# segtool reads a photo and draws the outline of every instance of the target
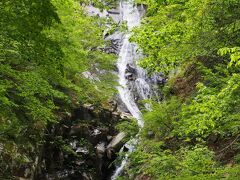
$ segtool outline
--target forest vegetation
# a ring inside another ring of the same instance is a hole
[[[68,116],[73,108],[85,103],[95,104],[99,106],[109,98],[114,92],[112,83],[114,78],[107,78],[114,65],[115,56],[109,54],[103,53],[100,49],[105,43],[102,38],[106,23],[105,20],[95,17],[90,17],[86,15],[79,1],[69,0],[46,0],[42,1],[34,0],[1,0],[0,5],[0,40],[1,38],[0,47],[0,179],[11,179],[17,168],[22,167],[30,162],[35,162],[35,158],[40,152],[41,148],[44,143],[44,137],[47,126],[56,123]],[[84,77],[82,73],[89,71],[94,73],[98,68],[105,71],[97,76],[102,81],[90,80]]]
[[[136,149],[130,156],[130,162],[124,173],[119,179],[161,179],[207,179],[211,180],[222,179],[237,180],[240,176],[240,0],[135,0],[139,4],[144,4],[147,10],[142,20],[141,26],[133,29],[131,39],[143,52],[143,57],[138,64],[150,74],[163,73],[167,79],[166,83],[158,87],[162,95],[161,101],[147,100],[152,107],[152,111],[147,111],[142,108],[145,125],[140,132],[140,141]],[[107,19],[87,16],[83,9],[83,3],[88,4],[89,0],[1,0],[0,5],[0,131],[0,179],[13,179],[13,175],[17,168],[22,167],[30,162],[34,162],[44,143],[47,127],[58,123],[69,115],[74,108],[87,103],[100,107],[116,94],[115,89],[116,82],[113,73],[116,56],[112,54],[106,53],[101,50],[106,44],[103,37],[103,33],[107,28]],[[121,131],[125,130],[129,137],[137,134],[136,123],[129,123],[125,121],[117,126]],[[102,9],[108,9],[113,6],[114,0],[101,1],[93,0],[94,5]],[[90,79],[83,76],[87,71],[98,74],[97,79]]]
[[[137,43],[144,53],[144,57],[139,64],[151,73],[162,72],[168,77],[167,83],[159,88],[163,94],[163,98],[161,102],[150,101],[152,107],[152,111],[144,113],[145,126],[141,132],[141,142],[136,151],[131,156],[131,162],[127,171],[128,178],[135,177],[143,179],[239,179],[240,175],[240,133],[240,13],[240,2],[236,0],[139,0],[136,2],[145,4],[147,8],[147,13],[139,28],[135,28],[131,40]]]

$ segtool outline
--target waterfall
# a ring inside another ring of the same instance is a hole
[[[131,32],[132,28],[140,25],[140,14],[138,10],[136,5],[134,4],[133,0],[124,1],[120,2],[120,11],[121,21],[125,21],[127,23],[128,31],[124,36],[121,47],[117,64],[118,69],[119,85],[117,88],[121,99],[129,111],[132,115],[137,120],[140,131],[144,124],[142,119],[142,115],[136,102],[136,93],[140,100],[151,98],[152,93],[151,86],[149,80],[146,75],[145,71],[141,68],[137,66],[136,62],[139,58],[139,53],[137,52],[137,48],[136,44],[129,42],[129,37],[131,36]],[[124,145],[128,150],[120,165],[116,170],[110,179],[115,180],[119,176],[127,163],[129,154],[134,151],[134,149],[137,143],[138,139],[136,136],[134,139],[132,139]],[[127,73],[131,68],[134,73],[129,75],[132,79],[127,78]],[[145,105],[146,108],[149,108],[148,105]],[[123,151],[123,147],[120,151]],[[135,89],[135,91],[132,90]]]
[[[137,50],[137,46],[133,43],[129,43],[130,32],[125,35],[123,42],[119,55],[118,62],[117,62],[119,82],[120,87],[117,87],[121,100],[122,100],[134,118],[136,118],[140,127],[143,127],[143,121],[141,118],[141,113],[134,99],[134,95],[130,90],[128,84],[128,80],[126,77],[127,66],[131,64],[133,66],[135,65],[135,61],[136,61],[138,57]],[[129,31],[131,31],[133,27],[140,25],[140,15],[137,8],[132,1],[128,0],[130,1],[124,1],[120,3],[120,12],[122,21],[126,21],[127,25]],[[138,77],[138,79],[143,79],[142,77]],[[142,74],[138,73],[136,74],[140,75]]]

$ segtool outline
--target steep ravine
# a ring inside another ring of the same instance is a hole
[[[139,132],[144,125],[144,122],[142,118],[142,115],[140,110],[139,101],[152,98],[156,96],[156,91],[153,86],[158,82],[154,81],[159,77],[155,76],[155,80],[153,77],[148,77],[146,72],[138,66],[137,62],[140,58],[141,54],[136,44],[132,43],[129,39],[131,35],[131,30],[135,27],[140,26],[141,14],[141,10],[143,13],[144,9],[143,6],[137,6],[133,0],[126,1],[121,1],[119,6],[120,14],[120,22],[126,22],[128,30],[122,37],[122,44],[120,49],[119,56],[117,63],[118,70],[119,86],[117,87],[119,94],[120,99],[124,104],[130,113],[137,121],[139,128]],[[131,139],[125,144],[121,150],[122,151],[127,149],[127,152],[120,165],[116,169],[111,178],[113,180],[115,180],[122,172],[128,160],[128,156],[135,148],[138,142],[138,135]],[[119,35],[117,32],[115,36],[115,34],[111,36],[111,40],[116,40]],[[150,109],[149,105],[145,103],[145,108]]]
[[[112,162],[116,159],[116,152],[118,152],[123,144],[121,144],[122,137],[120,132],[119,135],[115,128],[116,124],[123,119],[129,118],[126,115],[115,112],[110,109],[97,108],[91,105],[85,105],[75,109],[71,114],[70,117],[63,120],[58,125],[50,126],[48,129],[40,163],[35,179],[44,180],[53,180],[57,179],[66,180],[78,179],[89,180],[101,180],[108,179],[114,169]]]
[[[111,42],[111,45],[102,49],[106,52],[118,55],[117,66],[117,72],[119,86],[116,87],[119,93],[117,97],[109,103],[113,106],[109,109],[88,105],[84,105],[75,109],[69,116],[58,124],[48,128],[46,139],[39,165],[36,174],[36,179],[55,180],[53,179],[70,180],[74,179],[95,180],[116,179],[122,172],[128,160],[128,156],[136,147],[138,140],[137,136],[125,144],[122,143],[125,136],[124,132],[118,132],[114,127],[122,120],[133,117],[138,121],[139,132],[144,125],[140,108],[145,108],[150,109],[146,103],[144,107],[140,106],[140,100],[155,98],[159,95],[154,88],[165,79],[160,75],[149,77],[145,71],[136,64],[142,55],[139,53],[137,45],[129,41],[131,34],[131,30],[135,27],[140,25],[141,16],[143,15],[145,10],[142,5],[136,5],[133,0],[121,1],[116,9],[107,10],[102,13],[96,8],[89,6],[87,9],[89,15],[111,18],[120,25],[125,21],[128,29],[125,33],[117,31],[110,35],[105,35],[105,40]],[[127,152],[121,163],[115,166],[113,162],[117,157],[118,152],[123,150]]]

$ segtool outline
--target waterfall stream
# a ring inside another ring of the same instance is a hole
[[[119,85],[117,88],[119,93],[120,98],[134,118],[137,120],[139,127],[139,131],[145,125],[142,119],[142,115],[136,102],[136,95],[140,100],[146,99],[151,97],[152,92],[150,83],[148,79],[144,70],[136,65],[136,61],[138,60],[140,55],[137,51],[137,47],[136,44],[129,42],[129,37],[131,36],[131,32],[132,28],[140,25],[140,14],[136,5],[135,5],[133,0],[124,1],[120,2],[120,15],[121,21],[125,21],[127,23],[128,31],[124,36],[121,47],[117,64],[118,69]],[[138,140],[137,136],[133,139],[132,139],[124,145],[128,150],[119,167],[118,166],[111,178],[113,180],[114,180],[120,175],[124,168],[128,160],[128,157],[131,152],[133,152]],[[133,74],[135,75],[134,79],[127,78],[127,73],[129,70],[129,68],[134,70]],[[135,91],[132,90],[134,86]],[[145,108],[148,108],[147,104]],[[120,151],[123,151],[123,147]]]

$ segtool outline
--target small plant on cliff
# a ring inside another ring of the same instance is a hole
[[[118,131],[126,133],[126,136],[124,141],[126,142],[132,138],[135,137],[139,130],[139,129],[136,119],[132,118],[133,119],[124,119],[119,122],[116,127],[116,128]]]

